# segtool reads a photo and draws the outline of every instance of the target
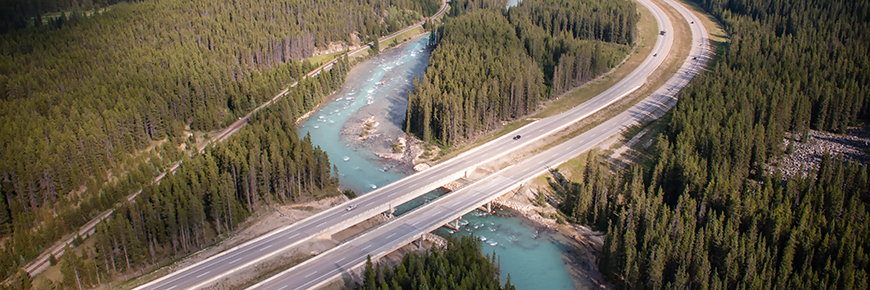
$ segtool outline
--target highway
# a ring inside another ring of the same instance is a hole
[[[523,183],[596,146],[603,141],[633,125],[660,117],[677,103],[675,94],[700,72],[710,53],[705,29],[698,19],[686,8],[670,0],[665,0],[691,23],[692,36],[692,48],[688,57],[675,75],[650,96],[621,114],[568,141],[491,175],[484,179],[436,200],[401,217],[255,285],[249,288],[259,290],[309,289],[321,286],[363,265],[367,256],[377,259],[419,238],[421,234],[429,232],[509,191],[513,190]],[[659,16],[661,11],[646,0],[639,1]]]
[[[649,56],[631,73],[618,83],[587,102],[558,115],[537,121],[488,143],[480,146],[422,172],[407,177],[338,206],[321,212],[296,223],[277,229],[258,238],[141,286],[136,289],[184,289],[199,288],[244,268],[254,265],[274,254],[288,249],[312,238],[332,234],[417,197],[442,185],[463,176],[465,172],[479,165],[509,153],[585,118],[603,108],[615,102],[644,85],[647,77],[661,64],[671,47],[674,35],[670,33],[659,37],[653,49],[657,57]],[[660,29],[673,31],[670,22],[660,9],[651,9]],[[351,211],[344,210],[348,205],[356,205],[355,209]],[[511,140],[514,135],[522,135],[521,140]]]

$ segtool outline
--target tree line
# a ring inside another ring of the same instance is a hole
[[[105,222],[99,224],[93,237],[95,243],[77,253],[66,251],[61,260],[64,286],[74,288],[77,282],[84,287],[91,287],[116,275],[164,263],[187,255],[209,246],[237,229],[237,225],[258,209],[272,205],[304,201],[337,194],[337,175],[325,151],[313,145],[309,136],[300,138],[295,127],[297,112],[293,110],[293,98],[285,98],[253,117],[250,123],[224,142],[208,147],[203,154],[192,157],[185,156],[179,169],[154,185],[145,187],[132,203],[122,203]],[[17,268],[13,262],[8,269],[13,275]],[[15,261],[12,251],[9,261]],[[20,233],[16,233],[14,238],[19,239]]]
[[[226,207],[209,207],[218,197],[212,196],[190,209],[186,208],[181,212],[192,212],[200,209],[208,212],[217,234],[234,230],[235,225],[250,213],[263,206],[263,200],[274,200],[280,203],[289,203],[307,199],[311,193],[336,186],[326,153],[312,146],[308,138],[299,139],[295,131],[295,119],[318,104],[323,98],[342,85],[351,65],[346,58],[341,58],[331,70],[312,78],[303,79],[280,100],[264,111],[252,117],[250,123],[225,141],[199,155],[190,158],[173,143],[167,141],[155,151],[136,160],[140,165],[125,178],[98,189],[88,189],[81,193],[57,196],[51,207],[28,208],[30,200],[15,191],[10,181],[0,182],[0,189],[5,197],[0,202],[0,234],[10,236],[0,252],[0,265],[5,266],[0,279],[13,274],[64,235],[72,232],[125,198],[140,187],[144,186],[141,197],[153,196],[149,192],[156,190],[169,190],[168,187],[152,187],[148,185],[155,176],[176,161],[184,159],[177,173],[164,178],[160,184],[179,183],[169,199],[162,199],[156,206],[170,206],[185,199],[184,204],[190,204],[189,197],[203,198],[204,191],[212,192],[220,181],[224,195],[219,201],[228,203]],[[172,255],[182,255],[192,248],[202,248],[204,240],[189,239],[195,231],[187,230],[185,243],[181,243],[176,236],[171,242],[173,246],[185,245],[181,249],[173,248]],[[232,172],[231,187],[226,187],[226,176],[217,176],[178,178],[180,174],[195,172],[200,170],[221,173]],[[238,196],[242,211],[234,204],[229,191]],[[160,248],[166,241],[162,238],[156,238],[153,245]],[[154,260],[164,257],[165,253],[152,253]],[[195,189],[199,195],[181,192]],[[138,204],[150,202],[137,200]],[[189,140],[185,145],[194,146]]]
[[[667,188],[680,182],[665,177],[681,157],[674,146],[662,137],[653,160],[658,162],[653,170],[644,170],[639,165],[615,175],[599,164],[600,160],[591,157],[582,175],[575,183],[556,176],[550,183],[557,193],[567,198],[558,208],[572,221],[589,224],[607,233],[598,268],[606,278],[618,288],[655,289],[866,289],[870,283],[868,272],[870,257],[865,251],[870,244],[870,216],[865,209],[870,196],[870,177],[867,166],[835,159],[826,154],[818,171],[807,176],[783,180],[782,175],[767,175],[761,181],[749,182],[735,189],[712,180],[706,187],[677,194],[669,193]]]
[[[870,177],[867,166],[825,155],[818,170],[792,178],[783,178],[779,172],[765,169],[770,159],[781,154],[786,131],[794,132],[793,141],[806,141],[809,128],[838,132],[866,122],[868,78],[868,1],[805,1],[702,1],[702,5],[722,21],[732,40],[724,45],[718,60],[679,93],[679,100],[649,159],[623,172],[611,173],[595,159],[589,159],[582,175],[572,182],[556,176],[550,185],[565,198],[559,209],[572,221],[589,224],[608,233],[598,267],[610,282],[621,288],[650,289],[867,289],[869,284],[870,217],[865,207],[870,201]]]
[[[96,12],[109,6],[124,2],[134,3],[139,0],[31,0],[0,0],[0,34],[4,34],[10,31],[42,26],[47,21],[52,25],[57,25],[70,19],[76,20],[84,17],[86,12]]]
[[[428,142],[434,142],[449,146],[500,127],[501,122],[515,120],[536,111],[543,101],[556,97],[585,83],[616,65],[627,53],[634,37],[637,14],[635,5],[629,1],[596,1],[580,3],[575,1],[548,1],[530,0],[506,10],[503,1],[453,1],[448,19],[432,33],[432,42],[435,46],[426,73],[415,82],[413,92],[409,96],[405,130]]]
[[[392,266],[380,264],[373,264],[370,257],[366,261],[362,285],[357,284],[356,289],[480,289],[506,290],[517,289],[511,284],[509,275],[505,284],[501,285],[499,279],[499,268],[495,253],[483,255],[479,240],[471,235],[459,237],[448,237],[448,242],[445,249],[433,248],[428,252],[423,254],[412,253],[406,254],[398,265]]]

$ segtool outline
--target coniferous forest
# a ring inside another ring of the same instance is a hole
[[[450,17],[433,34],[432,41],[435,46],[426,73],[421,79],[415,82],[413,92],[409,97],[405,130],[428,142],[435,142],[447,146],[461,142],[472,136],[494,130],[504,121],[514,120],[534,112],[543,101],[556,97],[587,82],[618,64],[629,51],[634,39],[638,17],[635,3],[623,0],[609,1],[551,1],[535,0],[523,1],[521,5],[505,10],[503,1],[461,1],[452,1]]]
[[[133,203],[123,203],[106,222],[100,224],[92,237],[97,241],[93,248],[85,248],[80,256],[63,254],[61,262],[76,264],[73,268],[62,267],[62,272],[77,267],[89,270],[81,273],[64,272],[64,283],[75,283],[77,279],[86,285],[95,285],[100,279],[104,281],[117,273],[122,273],[187,255],[213,244],[218,236],[225,236],[257,209],[269,204],[307,201],[321,196],[338,194],[337,176],[326,153],[313,145],[309,137],[299,138],[295,126],[297,113],[293,107],[293,98],[283,98],[266,110],[252,117],[251,122],[230,138],[193,157],[184,156],[180,168],[156,184],[144,187]],[[26,224],[17,221],[12,243],[6,243],[1,261],[11,276],[26,259],[36,257],[38,246],[47,247],[65,231],[71,231],[86,222],[84,208],[69,209],[60,219],[50,221],[34,234],[26,234]],[[81,201],[90,209],[113,204],[106,204],[110,198],[101,194],[91,200]],[[301,90],[314,87],[319,77],[302,81]],[[124,198],[128,192],[114,191],[118,198]],[[337,76],[341,69],[333,69]],[[322,74],[324,80],[331,74]]]
[[[101,184],[110,170],[123,171],[118,166],[127,155],[165,138],[181,139],[184,127],[200,132],[224,127],[275,95],[313,67],[300,61],[312,55],[316,45],[324,47],[331,42],[350,41],[354,33],[365,39],[393,31],[422,18],[422,1],[324,1],[312,4],[299,1],[145,1],[134,4],[121,3],[100,14],[87,18],[60,21],[55,24],[10,31],[2,36],[0,59],[0,121],[3,125],[0,129],[0,173],[25,203],[34,208],[84,184]],[[302,112],[315,106],[320,100],[302,99],[298,108]]]
[[[570,219],[608,232],[598,269],[618,288],[658,289],[867,289],[870,285],[868,274],[870,239],[870,214],[866,211],[870,196],[870,174],[867,165],[848,162],[836,156],[824,156],[819,169],[804,176],[785,178],[777,171],[765,170],[771,158],[781,154],[786,131],[798,142],[804,142],[810,128],[841,133],[850,126],[867,126],[870,65],[868,47],[870,40],[870,1],[834,0],[747,1],[711,0],[700,4],[722,22],[731,39],[717,61],[680,93],[674,112],[649,161],[615,174],[600,166],[600,160],[590,159],[582,177],[572,182],[557,177],[550,185],[565,198],[559,209]]]
[[[296,136],[293,121],[342,84],[351,64],[342,59],[330,72],[303,80],[302,76],[317,65],[302,60],[330,43],[377,37],[398,29],[438,10],[441,1],[234,1],[173,1],[101,2],[104,8],[85,13],[79,1],[13,1],[1,12],[29,16],[26,24],[9,26],[0,37],[0,187],[0,238],[5,238],[0,257],[2,279],[14,273],[63,235],[71,232],[144,185],[140,206],[150,205],[155,212],[149,217],[142,208],[117,210],[116,216],[128,218],[129,228],[117,223],[109,231],[129,230],[150,238],[128,242],[124,259],[114,256],[114,263],[124,260],[125,268],[109,262],[109,268],[118,272],[209,245],[213,236],[229,230],[269,198],[282,202],[296,201],[335,186],[327,156]],[[179,172],[152,189],[147,184],[159,173],[189,153],[178,150],[178,144],[194,145],[185,132],[206,132],[225,127],[298,80],[297,84],[268,115],[281,120],[253,119],[253,127],[242,130],[225,143],[185,162]],[[180,209],[165,208],[186,199],[185,211],[203,219],[168,218]],[[224,183],[221,199],[203,195],[219,184]],[[196,176],[191,168],[208,169],[218,175]],[[186,184],[194,192],[182,187],[165,187],[169,184]],[[124,245],[113,243],[112,256]],[[54,18],[39,16],[66,10]],[[218,201],[227,203],[225,207],[214,206]],[[156,220],[169,226],[150,224]],[[229,173],[231,188],[226,186]]]
[[[387,289],[472,289],[515,290],[508,275],[505,285],[500,285],[499,277],[499,266],[494,252],[491,256],[482,254],[480,242],[475,236],[463,236],[459,237],[449,237],[446,249],[432,248],[429,252],[422,255],[411,253],[405,255],[400,264],[391,267],[386,265],[374,264],[368,258],[363,275],[363,285],[358,285],[358,289],[368,290]]]

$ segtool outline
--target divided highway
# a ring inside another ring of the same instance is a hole
[[[658,118],[676,104],[675,94],[700,72],[709,55],[705,29],[698,19],[687,9],[671,0],[665,1],[672,6],[691,24],[692,36],[692,48],[689,56],[676,74],[663,86],[641,102],[606,122],[566,142],[500,171],[484,179],[434,201],[382,226],[304,262],[249,288],[259,290],[309,289],[321,286],[363,265],[368,255],[375,259],[383,256],[430,232],[503,194],[515,189],[523,183],[572,158],[594,147],[606,139],[637,123]],[[647,0],[639,1],[658,15],[661,11]]]
[[[561,114],[534,122],[507,135],[471,150],[422,172],[412,175],[338,206],[324,211],[291,225],[280,228],[258,238],[139,287],[136,289],[187,289],[203,287],[238,270],[253,265],[274,254],[288,249],[312,238],[330,235],[412,199],[460,177],[477,166],[504,155],[568,126],[619,100],[643,85],[648,77],[661,63],[671,48],[673,33],[659,36],[653,49],[654,56],[647,57],[640,66],[617,84],[590,100]],[[644,0],[640,3],[650,8],[661,30],[673,31],[670,22],[660,9]],[[379,228],[364,236],[368,236],[386,229]],[[349,204],[357,207],[351,211],[344,210]],[[521,140],[511,140],[513,135],[522,135]],[[505,182],[514,187],[516,183]],[[460,196],[455,193],[449,196]],[[433,224],[444,224],[439,221]],[[359,238],[350,243],[355,243]]]

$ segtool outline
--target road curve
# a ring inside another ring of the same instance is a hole
[[[677,73],[655,92],[628,110],[584,133],[566,142],[500,171],[482,180],[436,200],[380,227],[306,261],[249,288],[258,290],[267,289],[275,290],[316,288],[363,265],[367,255],[378,258],[439,227],[444,224],[517,187],[521,184],[574,157],[594,147],[604,140],[638,123],[660,117],[677,103],[675,94],[700,72],[710,53],[706,30],[697,18],[687,9],[671,0],[665,0],[687,20],[692,22],[692,50]],[[647,0],[638,0],[652,10],[662,11]]]
[[[324,233],[336,232],[352,225],[352,221],[361,221],[431,190],[459,177],[465,170],[507,154],[525,145],[565,128],[573,123],[583,119],[629,94],[644,84],[647,77],[659,66],[670,49],[673,39],[671,34],[659,36],[653,49],[659,56],[646,58],[641,65],[617,84],[590,100],[561,114],[534,122],[507,135],[468,151],[453,159],[446,161],[427,170],[407,177],[341,205],[324,211],[291,225],[280,228],[258,238],[164,277],[142,286],[136,289],[185,289],[201,287],[243,268],[253,265],[274,254],[285,250]],[[659,27],[672,31],[670,23],[660,10],[652,10]],[[519,134],[525,136],[520,140],[512,140],[510,136]],[[347,212],[344,208],[349,205],[357,205],[356,209]]]
[[[507,135],[471,150],[422,172],[407,177],[341,205],[324,211],[291,225],[283,227],[246,243],[142,286],[136,289],[185,289],[201,287],[243,268],[253,265],[274,254],[290,248],[316,236],[338,231],[352,225],[352,221],[361,221],[440,186],[462,174],[465,170],[499,157],[566,127],[617,101],[643,85],[647,77],[659,66],[670,49],[673,39],[671,34],[658,37],[653,51],[660,56],[646,58],[638,68],[612,87],[585,103],[561,114],[532,123]],[[651,8],[659,26],[666,30],[673,30],[669,21],[660,10]],[[520,140],[512,140],[511,136],[519,134],[525,136]],[[353,211],[344,210],[347,205],[357,205]]]

